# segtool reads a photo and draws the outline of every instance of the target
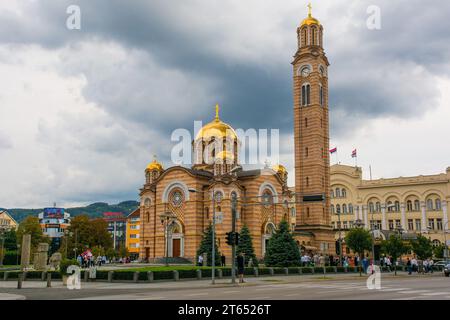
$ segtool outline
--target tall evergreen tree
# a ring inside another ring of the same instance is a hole
[[[252,242],[252,238],[250,232],[250,231],[247,226],[248,225],[244,225],[241,230],[240,234],[239,243],[237,247],[237,254],[244,253],[246,262],[248,262],[251,257],[254,266],[258,266],[258,261],[255,254]]]
[[[202,254],[205,253],[207,254],[207,265],[210,266],[212,265],[212,225],[210,224],[205,231],[204,231],[202,240],[200,246],[197,251],[197,257]],[[221,262],[221,254],[218,247],[217,242],[217,235],[215,238],[215,266],[220,266]],[[205,261],[203,263],[205,266]]]
[[[265,265],[272,267],[281,267],[300,266],[300,252],[297,244],[289,230],[289,225],[287,221],[283,220],[279,225],[278,229],[269,241],[266,249],[265,260]]]

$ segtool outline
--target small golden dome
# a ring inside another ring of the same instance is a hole
[[[157,161],[155,156],[153,161],[147,166],[146,170],[152,171],[153,170],[162,171],[164,170],[162,164]]]
[[[196,137],[196,140],[201,139],[205,140],[209,140],[213,137],[218,138],[222,138],[227,137],[237,141],[237,135],[233,128],[229,125],[221,121],[219,117],[219,105],[216,105],[216,115],[215,119],[211,122],[202,127]]]
[[[286,169],[283,165],[279,164],[277,165],[272,166],[272,170],[273,170],[279,174],[287,174],[287,170]]]
[[[308,17],[302,21],[301,26],[308,25],[316,25],[320,26],[320,23],[316,18],[312,17],[312,7],[310,3],[308,6],[309,10]]]
[[[232,152],[226,151],[225,150],[218,153],[215,158],[218,159],[229,160],[234,161],[234,154]]]

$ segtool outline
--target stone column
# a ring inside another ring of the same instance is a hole
[[[381,205],[382,217],[382,230],[387,230],[386,219],[386,205],[384,204]]]
[[[22,239],[21,262],[21,269],[24,270],[28,268],[29,268],[30,262],[31,241],[31,235],[29,234],[24,234]]]
[[[354,213],[354,221],[358,220],[359,218],[359,207],[358,205],[353,209],[355,210]]]
[[[367,230],[371,229],[370,228],[368,217],[368,208],[365,204],[362,208],[363,208],[363,213],[365,228]]]
[[[443,220],[443,225],[444,231],[447,231],[448,229],[448,218],[447,205],[447,201],[445,200],[442,201]]]
[[[401,211],[401,223],[403,230],[407,230],[406,218],[405,205],[404,203],[401,203],[400,207]]]
[[[421,205],[422,219],[422,233],[424,233],[428,232],[427,226],[426,213],[426,203],[423,201],[421,201]]]

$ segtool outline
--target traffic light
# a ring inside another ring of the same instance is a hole
[[[239,233],[236,232],[234,238],[234,244],[237,245],[239,244],[239,235],[240,237]]]
[[[232,245],[233,243],[233,233],[231,232],[227,232],[226,235],[226,242],[228,245]]]

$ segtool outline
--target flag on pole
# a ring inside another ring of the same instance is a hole
[[[330,154],[336,153],[337,151],[337,147],[334,148],[329,150]]]
[[[357,151],[355,148],[352,152],[352,156],[351,154],[352,158],[356,158],[357,156]]]

